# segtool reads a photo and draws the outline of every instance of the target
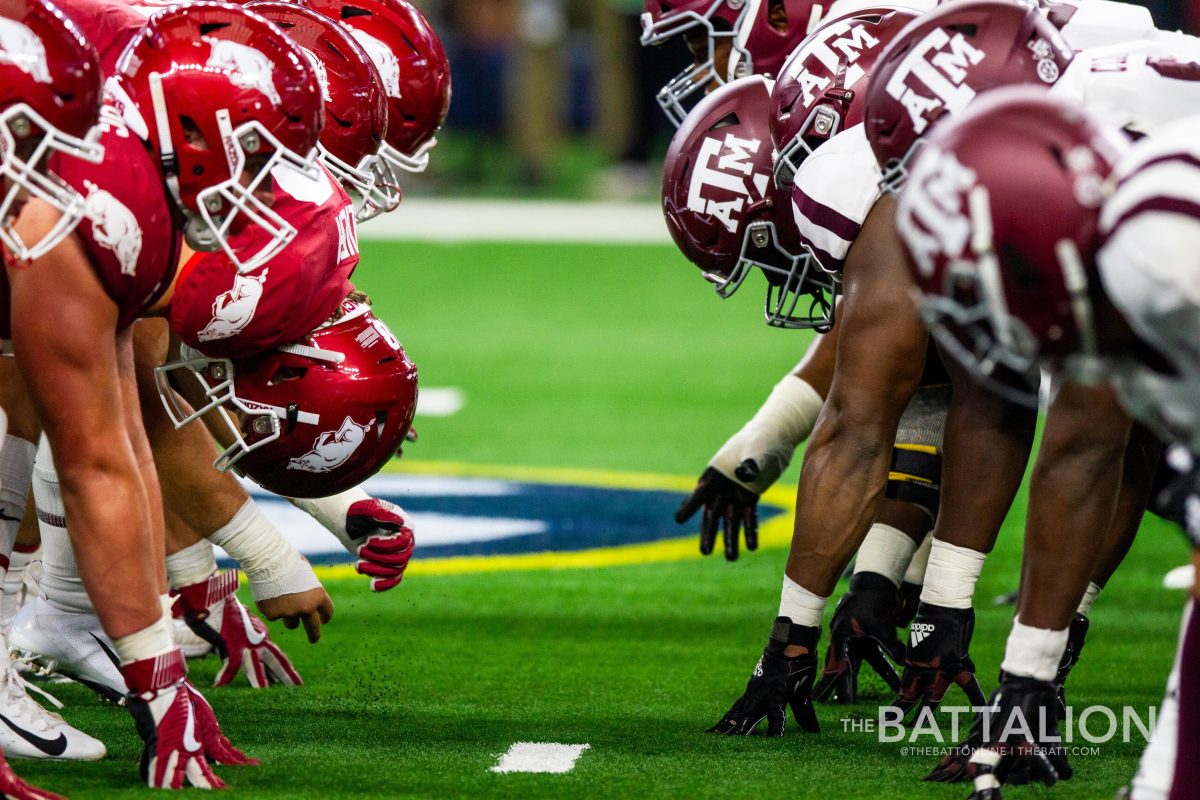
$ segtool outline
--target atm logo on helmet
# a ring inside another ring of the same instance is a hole
[[[976,173],[963,165],[951,154],[940,152],[929,146],[923,154],[909,179],[896,224],[922,277],[928,279],[934,275],[939,255],[961,265],[969,256],[968,251],[973,229],[973,222],[967,198],[977,185]]]
[[[864,77],[866,71],[856,63],[865,52],[879,46],[879,42],[862,23],[851,20],[832,23],[822,29],[805,43],[789,59],[788,73],[793,73],[802,93],[804,105],[809,107],[816,98],[817,93],[826,91],[845,65],[845,76],[842,86],[851,87]],[[818,66],[822,69],[820,74],[814,74],[809,68]]]
[[[907,54],[887,83],[886,90],[891,97],[901,103],[911,117],[915,132],[919,135],[923,133],[931,121],[939,116],[942,109],[955,113],[960,112],[976,95],[975,90],[965,84],[969,67],[977,65],[985,58],[985,53],[971,45],[959,32],[951,38],[943,28],[937,28],[931,32]]]
[[[736,215],[740,215],[750,197],[764,197],[769,185],[769,175],[755,171],[752,157],[758,154],[763,142],[758,139],[744,139],[729,133],[723,138],[709,137],[702,143],[691,179],[687,204],[688,209],[698,214],[707,214],[715,217],[732,233],[737,231]],[[719,190],[735,197],[719,200],[705,196],[707,190]]]

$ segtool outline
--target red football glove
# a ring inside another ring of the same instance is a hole
[[[244,671],[251,688],[264,688],[273,683],[295,686],[303,682],[286,655],[270,638],[264,623],[249,611],[234,594],[238,586],[238,571],[233,570],[222,573],[214,573],[206,581],[179,588],[175,610],[196,634],[210,643],[222,658],[223,664],[214,681],[214,687],[230,684],[240,671]],[[219,621],[213,621],[219,614]]]
[[[357,573],[371,577],[371,590],[377,592],[387,591],[400,583],[415,547],[413,532],[406,524],[401,508],[387,501],[372,498],[355,502],[347,512],[346,533],[349,540],[348,549],[360,559],[355,565]]]
[[[18,777],[0,754],[0,797],[9,798],[13,800],[66,800],[61,796],[30,785]]]

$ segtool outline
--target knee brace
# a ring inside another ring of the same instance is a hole
[[[937,384],[921,386],[906,409],[899,424],[885,495],[889,498],[915,504],[925,510],[935,520],[940,497],[941,453],[946,418],[950,400],[950,385]]]

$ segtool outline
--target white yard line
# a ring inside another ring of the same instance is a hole
[[[366,240],[398,241],[411,240],[450,242],[537,242],[667,244],[671,242],[660,207],[650,203],[581,202],[412,198],[405,200],[395,212],[381,216],[359,226],[359,237]]]
[[[490,769],[493,773],[551,773],[560,774],[570,772],[583,752],[590,748],[590,744],[571,744],[518,742],[513,744],[506,753],[501,756],[497,764]]]

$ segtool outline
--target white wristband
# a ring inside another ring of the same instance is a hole
[[[920,601],[947,608],[966,609],[971,608],[973,593],[987,554],[934,539],[931,548]]]
[[[1012,630],[1007,641],[1005,656],[1001,667],[1004,672],[1019,677],[1030,677],[1048,682],[1054,678],[1066,647],[1069,633],[1068,629],[1058,631],[1029,627],[1014,619]]]
[[[722,446],[710,461],[709,465],[748,490],[761,494],[775,482],[786,469],[798,445],[809,436],[825,400],[806,381],[789,374],[778,383],[756,414]],[[743,481],[736,476],[735,469],[747,459],[753,459],[759,467],[759,476],[751,481]]]
[[[785,575],[784,577],[778,616],[785,617],[791,620],[792,624],[810,627],[820,627],[822,623],[822,618],[828,598],[819,596],[806,589]]]
[[[892,526],[877,522],[872,525],[857,554],[854,573],[870,572],[884,576],[898,588],[917,547],[916,543],[905,533]]]

